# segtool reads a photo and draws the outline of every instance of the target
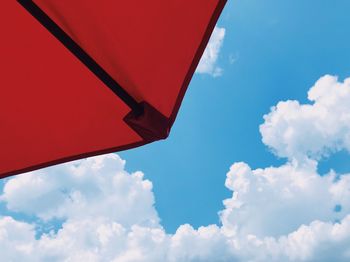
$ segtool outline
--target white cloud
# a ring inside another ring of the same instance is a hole
[[[315,85],[310,90],[308,94],[308,99],[314,103],[301,105],[298,101],[290,101],[280,102],[277,106],[272,108],[271,112],[265,116],[265,122],[260,128],[263,138],[263,142],[267,145],[280,157],[287,157],[290,159],[301,159],[307,157],[315,159],[325,156],[342,149],[350,150],[350,108],[349,104],[350,98],[350,78],[344,80],[344,82],[338,82],[335,76],[326,75],[317,81]]]
[[[147,180],[143,180],[143,175],[140,171],[133,174],[128,174],[124,169],[125,161],[121,160],[119,156],[111,154],[112,155],[101,156],[58,166],[51,168],[29,173],[25,175],[16,177],[10,180],[5,184],[3,194],[0,199],[5,201],[8,209],[31,215],[36,215],[40,218],[47,220],[54,218],[75,219],[94,217],[97,215],[110,218],[130,226],[136,224],[140,224],[148,226],[157,225],[159,218],[153,206],[154,202],[154,197],[152,191],[152,183]]]
[[[221,226],[211,225],[195,229],[190,225],[183,225],[173,234],[168,234],[162,227],[155,208],[151,182],[144,179],[141,172],[130,174],[124,170],[125,162],[115,155],[108,155],[75,162],[11,178],[6,183],[1,198],[9,210],[36,216],[49,222],[56,217],[66,219],[58,233],[52,232],[36,238],[35,226],[9,217],[0,218],[0,247],[1,259],[8,261],[104,261],[131,262],[146,261],[159,262],[183,262],[216,261],[238,262],[295,261],[324,262],[335,261],[344,262],[350,260],[350,174],[337,174],[333,171],[321,177],[317,172],[318,159],[337,150],[348,149],[346,141],[350,133],[344,120],[350,107],[345,101],[350,90],[349,79],[340,84],[335,77],[327,76],[320,79],[308,93],[313,105],[302,105],[294,101],[281,102],[267,115],[261,129],[263,140],[279,156],[288,158],[284,165],[253,170],[245,163],[234,163],[228,172],[225,185],[232,193],[232,197],[224,201],[225,208],[220,213]],[[331,126],[326,125],[326,119],[333,122]],[[303,132],[308,139],[303,138]]]
[[[301,261],[324,262],[328,262],[332,261],[343,262],[349,261],[350,257],[350,217],[348,216],[341,221],[343,222],[335,224],[328,222],[314,221],[309,225],[302,225],[295,231],[287,235],[276,238],[268,237],[261,239],[259,239],[254,236],[247,236],[246,241],[241,244],[246,250],[241,252],[246,256],[241,257],[242,261],[252,261],[256,262],[273,261],[279,262],[282,261]]]
[[[226,28],[215,27],[209,42],[206,48],[198,66],[196,72],[198,73],[205,74],[209,74],[215,77],[220,76],[222,75],[223,71],[223,69],[218,66],[217,65],[217,61],[219,54],[221,48],[224,40],[226,30],[224,29]]]
[[[321,177],[316,172],[316,167],[315,163],[311,162],[301,167],[289,163],[280,167],[252,170],[246,163],[237,163],[232,166],[227,178],[226,183],[227,187],[234,191],[232,198],[225,201],[225,209],[221,214],[224,229],[229,230],[231,235],[237,234],[246,235],[254,235],[259,237],[272,236],[277,237],[295,231],[301,224],[308,224],[317,219],[324,221],[334,221],[339,218],[339,213],[334,212],[335,205],[344,203],[339,203],[329,190],[333,186],[334,176],[330,175]],[[257,216],[259,219],[251,219],[252,216]],[[350,184],[346,184],[347,187],[350,188]]]
[[[0,217],[0,255],[2,261],[14,261],[15,257],[19,261],[25,261],[27,255],[33,253],[33,245],[35,242],[35,233],[34,228],[32,225],[25,223],[16,221],[10,217]]]

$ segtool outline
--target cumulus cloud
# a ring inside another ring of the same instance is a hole
[[[330,191],[333,186],[338,186],[341,182],[345,188],[350,188],[350,184],[343,183],[342,179],[334,184],[334,174],[321,177],[316,173],[316,163],[310,162],[301,168],[292,163],[287,164],[276,168],[273,167],[264,169],[252,170],[246,163],[237,163],[232,166],[230,171],[227,176],[226,186],[234,192],[232,198],[225,201],[226,208],[221,214],[224,229],[230,230],[230,234],[253,235],[260,237],[273,236],[277,237],[297,230],[300,225],[304,224],[308,224],[317,219],[324,221],[335,221],[340,218],[340,214],[334,211],[336,205],[349,204],[347,203],[339,202],[338,198]],[[255,215],[259,219],[250,219]],[[349,210],[342,210],[345,212]]]
[[[218,253],[225,249],[225,239],[217,226],[204,227],[196,230],[189,225],[184,225],[180,227],[175,235],[167,234],[159,222],[159,218],[154,207],[154,197],[152,191],[152,183],[144,178],[141,172],[130,174],[126,172],[124,168],[125,162],[118,155],[111,154],[65,164],[25,174],[11,179],[6,182],[1,199],[10,211],[36,216],[49,223],[51,219],[62,218],[64,222],[58,232],[51,231],[36,238],[35,226],[28,223],[17,221],[10,217],[0,218],[0,254],[3,247],[8,261],[15,261],[20,257],[24,257],[26,261],[115,261],[119,262],[128,261],[205,261],[209,259],[216,259]],[[227,261],[219,257],[217,261]]]
[[[3,194],[0,198],[5,202],[9,210],[21,212],[30,215],[35,215],[44,220],[49,220],[54,218],[67,219],[78,219],[99,216],[111,218],[129,226],[136,224],[141,224],[147,226],[158,224],[159,218],[153,206],[154,202],[154,197],[152,191],[152,182],[143,179],[143,175],[140,171],[129,175],[124,169],[125,161],[115,154],[105,156],[101,156],[54,167],[29,173],[10,180],[6,183],[3,190]]]
[[[196,229],[189,225],[181,225],[174,234],[167,233],[162,226],[154,206],[152,183],[144,178],[142,172],[128,173],[125,169],[125,161],[113,154],[82,160],[19,176],[7,180],[0,198],[10,211],[31,215],[49,223],[53,219],[59,218],[64,220],[61,229],[37,236],[36,225],[6,217],[0,218],[0,255],[6,261],[58,261],[179,262],[220,261],[235,262],[298,261],[321,262],[337,261],[341,262],[350,261],[350,174],[337,174],[333,171],[321,176],[317,171],[318,159],[342,149],[348,150],[347,140],[350,133],[344,120],[350,107],[345,101],[350,90],[349,81],[339,82],[336,77],[324,76],[309,91],[310,104],[304,105],[294,101],[281,102],[265,117],[265,121],[260,128],[263,140],[278,156],[288,158],[282,166],[253,169],[246,163],[234,163],[227,174],[225,186],[232,191],[232,196],[224,201],[224,208],[219,214],[221,225],[209,225]],[[327,119],[333,123],[327,126]]]
[[[25,261],[26,255],[32,253],[33,244],[35,243],[35,234],[34,227],[27,223],[16,221],[10,217],[0,218],[0,248],[1,260],[6,261],[15,261],[16,258],[18,262],[19,261]]]
[[[350,150],[350,108],[349,104],[350,98],[350,78],[346,79],[341,83],[335,76],[326,75],[318,80],[314,86],[308,91],[308,98],[313,104],[301,104],[297,101],[286,101],[278,103],[277,106],[273,107],[270,113],[264,116],[265,122],[260,128],[263,138],[263,142],[272,149],[275,154],[281,157],[286,157],[290,159],[302,159],[306,157],[317,159],[343,149]]]
[[[196,72],[198,73],[205,74],[209,74],[215,77],[221,76],[223,72],[223,69],[218,66],[217,65],[217,61],[224,39],[226,30],[224,29],[226,28],[215,27],[209,42],[206,48],[198,66]]]

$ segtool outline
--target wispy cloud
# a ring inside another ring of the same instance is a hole
[[[350,150],[349,143],[350,131],[347,119],[350,114],[350,78],[341,83],[334,76],[324,76],[309,90],[309,98],[312,104],[301,104],[296,101],[279,102],[265,117],[265,121],[260,128],[263,141],[277,156],[286,158],[286,163],[277,167],[253,169],[246,163],[234,163],[227,174],[226,187],[232,191],[232,197],[223,201],[225,208],[219,213],[222,226],[210,225],[195,229],[190,225],[183,225],[173,234],[169,234],[163,229],[155,208],[151,182],[144,179],[141,172],[130,174],[124,168],[125,162],[116,155],[107,155],[74,162],[12,178],[6,182],[1,198],[9,210],[34,216],[49,223],[54,217],[65,221],[59,231],[44,234],[36,239],[35,225],[18,221],[11,217],[0,217],[0,247],[1,259],[5,261],[148,261],[156,262],[219,261],[239,262],[292,261],[337,261],[344,262],[350,260],[350,174],[337,174],[333,171],[321,176],[317,171],[318,160],[341,149]]]
[[[226,31],[225,28],[215,27],[215,28],[205,51],[197,68],[197,73],[204,74],[208,74],[214,76],[212,77],[217,77],[222,75],[223,71],[223,69],[217,65],[217,61],[219,56],[220,50],[222,46],[224,39]]]

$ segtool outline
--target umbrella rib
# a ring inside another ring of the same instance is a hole
[[[116,81],[85,51],[58,25],[36,4],[31,0],[16,0],[39,22],[54,36],[74,55],[96,76],[109,88],[137,115],[143,114],[143,107]]]

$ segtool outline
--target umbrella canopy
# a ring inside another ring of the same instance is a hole
[[[80,158],[137,147],[157,140],[166,138],[175,119],[185,92],[224,5],[227,0],[139,0],[133,1],[111,0],[20,0],[3,2],[0,16],[2,37],[0,44],[1,91],[0,102],[0,178]]]

